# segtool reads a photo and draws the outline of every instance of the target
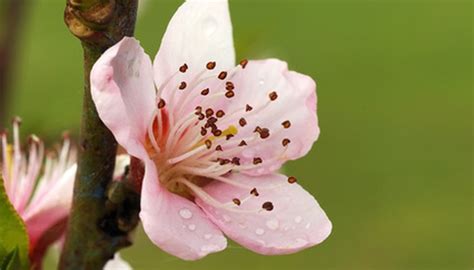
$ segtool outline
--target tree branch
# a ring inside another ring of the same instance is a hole
[[[117,144],[112,134],[101,121],[91,98],[89,77],[92,66],[104,51],[124,37],[133,35],[136,16],[137,0],[68,0],[64,15],[65,21],[70,31],[81,40],[84,53],[84,78],[85,82],[81,134],[81,146],[79,150],[78,172],[76,177],[72,209],[68,224],[68,229],[65,246],[60,262],[59,269],[101,269],[117,250],[130,244],[129,233],[136,225],[139,205],[136,193],[121,200],[110,201],[108,189],[111,183],[114,167]],[[131,223],[126,226],[127,221]]]

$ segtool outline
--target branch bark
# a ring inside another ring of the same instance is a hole
[[[138,195],[134,198],[111,202],[107,191],[111,184],[114,167],[117,144],[113,136],[100,120],[91,97],[89,76],[92,66],[104,51],[124,37],[133,35],[136,17],[137,0],[68,0],[64,15],[65,21],[70,31],[81,40],[84,53],[84,82],[85,80],[81,134],[81,146],[79,150],[78,169],[75,182],[73,203],[68,225],[66,240],[59,267],[61,269],[102,269],[106,262],[113,257],[116,251],[131,244],[129,233],[136,226],[139,204],[137,199]],[[130,221],[130,226],[123,225]]]

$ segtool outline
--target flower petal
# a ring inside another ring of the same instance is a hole
[[[320,243],[327,238],[331,231],[332,226],[330,221],[313,196],[296,183],[289,184],[286,176],[278,174],[263,175],[257,177],[247,176],[243,174],[234,174],[230,176],[232,181],[255,188],[259,196],[251,195],[248,189],[233,186],[216,181],[204,187],[205,191],[222,203],[231,203],[225,208],[215,208],[199,197],[196,201],[211,219],[229,237],[245,247],[262,254],[286,254],[296,252]],[[232,205],[232,200],[236,198],[240,200],[240,206]],[[272,211],[263,210],[264,206]]]
[[[157,87],[162,87],[173,75],[175,78],[166,84],[173,85],[173,88],[168,88],[168,93],[174,91],[178,87],[178,83],[183,80],[189,83],[200,72],[206,70],[206,64],[209,62],[216,62],[216,66],[212,73],[218,74],[218,71],[230,69],[235,65],[235,55],[232,34],[232,27],[227,0],[188,0],[178,9],[170,21],[161,43],[160,48],[155,58],[154,63],[155,80]],[[188,69],[185,73],[179,72],[180,67],[186,64]]]
[[[112,132],[120,145],[121,145],[131,154],[138,157],[144,157],[145,152],[142,146],[145,136],[148,124],[151,120],[152,114],[155,107],[156,97],[156,93],[154,89],[152,65],[149,56],[145,54],[138,42],[135,38],[124,37],[121,41],[107,50],[94,65],[91,74],[91,93],[100,117],[104,123]]]
[[[287,63],[274,59],[257,61],[249,61],[245,67],[227,79],[233,83],[235,96],[229,100],[225,110],[228,117],[216,124],[224,131],[230,124],[238,127],[238,133],[232,139],[234,143],[230,149],[225,147],[222,156],[231,159],[235,156],[239,157],[242,165],[254,163],[254,158],[261,159],[260,165],[243,172],[255,175],[270,173],[278,169],[285,161],[297,159],[307,154],[313,144],[317,139],[319,135],[318,119],[316,113],[316,84],[310,77],[288,70]],[[242,150],[236,151],[237,144],[244,140],[248,146],[237,147]],[[267,129],[263,133],[255,132],[257,127]],[[233,153],[226,157],[226,151]]]
[[[153,243],[165,251],[184,260],[195,260],[203,257],[209,254],[223,250],[227,246],[227,241],[218,228],[211,222],[197,205],[186,199],[170,192],[162,187],[158,180],[156,172],[156,167],[152,161],[145,162],[145,173],[143,184],[141,199],[141,211],[140,216],[146,233]]]
[[[122,258],[119,253],[115,253],[114,258],[108,261],[104,267],[103,270],[131,270],[133,269],[128,262],[123,259]]]

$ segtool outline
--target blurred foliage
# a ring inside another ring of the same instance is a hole
[[[294,255],[271,257],[256,255],[232,243],[227,250],[196,262],[184,262],[166,254],[153,246],[142,232],[138,232],[136,244],[121,254],[137,269],[421,269],[473,269],[472,166],[472,89],[472,2],[452,0],[364,0],[248,1],[231,0],[235,42],[239,58],[258,58],[275,57],[287,60],[291,69],[310,75],[318,81],[318,112],[322,134],[309,156],[287,165],[286,170],[300,179],[300,183],[314,194],[333,222],[334,228],[331,237],[319,246]],[[24,133],[34,132],[46,139],[58,138],[65,128],[77,134],[80,120],[82,81],[80,43],[69,34],[61,19],[65,0],[37,0],[31,2],[15,73],[14,98],[10,104],[11,115],[21,115],[24,120]],[[137,23],[136,35],[151,57],[155,55],[167,23],[181,1],[147,0]]]

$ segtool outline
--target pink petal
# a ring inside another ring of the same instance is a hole
[[[143,223],[144,230],[153,243],[165,251],[184,260],[195,260],[203,257],[211,253],[217,252],[225,249],[227,243],[226,239],[221,232],[206,216],[199,207],[192,202],[184,198],[170,192],[162,187],[158,180],[156,168],[153,162],[147,160],[146,164],[141,199],[141,210],[140,217]]]
[[[131,154],[138,157],[144,157],[146,154],[142,146],[144,141],[148,123],[150,122],[156,102],[156,94],[154,89],[152,65],[149,56],[145,54],[138,41],[133,38],[125,37],[118,43],[106,51],[95,64],[91,72],[91,93],[100,117],[103,122],[112,132],[120,145],[121,145]]]
[[[232,34],[232,28],[227,0],[216,0],[212,1],[204,0],[188,0],[178,9],[170,21],[164,36],[159,50],[154,61],[155,80],[157,87],[164,88],[163,96],[168,102],[170,95],[176,91],[181,80],[191,84],[200,72],[206,71],[205,76],[218,73],[223,70],[227,70],[233,67],[235,63],[235,55]],[[206,64],[211,61],[216,63],[216,67],[212,71],[206,70]],[[186,64],[188,68],[186,72],[179,72],[180,67]],[[165,83],[168,87],[164,87]]]
[[[252,164],[255,158],[261,158],[262,162],[259,167],[244,172],[252,175],[270,173],[278,169],[285,161],[297,159],[307,154],[319,135],[318,119],[316,113],[316,84],[310,77],[288,70],[287,63],[274,59],[257,61],[249,61],[245,68],[237,72],[233,77],[227,79],[233,82],[235,96],[229,100],[225,110],[227,115],[233,115],[222,122],[220,128],[224,130],[229,125],[235,125],[238,129],[236,136],[232,138],[235,148],[238,142],[244,139],[249,146],[239,147],[240,151],[237,155],[233,154],[227,157],[231,159],[235,156],[239,157],[242,164]],[[257,126],[269,130],[269,136],[263,140],[258,133],[254,132]],[[246,123],[243,127],[239,124],[240,118],[245,119]],[[285,129],[283,124],[287,119],[291,125]],[[271,101],[270,96],[274,91],[275,99]],[[249,111],[244,110],[247,105],[253,108]],[[284,146],[284,139],[290,140],[288,144]],[[224,147],[226,151],[232,150]],[[226,152],[221,153],[225,156]]]
[[[196,201],[211,219],[228,236],[243,246],[258,253],[269,255],[293,253],[320,243],[329,236],[332,226],[330,221],[313,196],[296,183],[289,184],[286,176],[278,174],[264,175],[256,177],[247,176],[243,174],[233,174],[230,179],[241,184],[257,189],[259,196],[250,195],[249,189],[232,186],[216,181],[204,187],[205,191],[222,203],[230,203],[227,208],[215,208],[199,197]],[[271,202],[274,210],[268,211],[261,207],[266,202]],[[241,202],[240,207],[232,203],[233,198],[238,198]]]

